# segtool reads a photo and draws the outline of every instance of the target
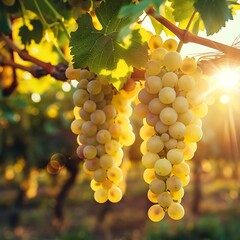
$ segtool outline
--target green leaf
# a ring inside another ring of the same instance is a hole
[[[7,11],[6,7],[0,2],[0,33],[4,33],[5,35],[9,35],[12,31],[10,17],[8,12]]]
[[[78,27],[77,31],[71,33],[71,37],[70,46],[75,68],[82,68],[89,67],[91,71],[92,71],[98,75],[103,75],[107,77],[110,82],[112,82],[117,89],[121,88],[133,70],[133,67],[139,68],[145,65],[148,57],[146,42],[143,40],[142,31],[138,29],[133,30],[131,35],[126,38],[122,41],[118,39],[118,33],[129,21],[129,17],[118,18],[118,12],[122,5],[127,3],[130,1],[109,0],[102,3],[100,7],[96,10],[96,14],[102,25],[102,30],[96,30],[92,24],[92,18],[87,14],[84,15],[77,21]]]
[[[54,13],[43,0],[36,0],[38,6],[40,10],[42,15],[44,18],[49,24],[57,21],[56,17]],[[64,17],[64,19],[68,19],[71,17],[69,9],[69,5],[60,1],[48,0],[49,2],[52,6],[60,15]],[[32,1],[26,0],[20,0],[23,2],[24,6],[27,10],[30,10],[36,14],[37,14],[39,18],[41,17],[39,12],[35,4],[35,1],[31,0]]]
[[[195,9],[199,12],[204,23],[206,29],[207,35],[211,35],[217,32],[223,27],[225,27],[225,23],[230,19],[232,20],[233,18],[232,13],[230,8],[229,10],[229,5],[227,1],[225,0],[196,0],[194,4]]]
[[[41,40],[43,36],[43,28],[42,23],[38,20],[31,20],[30,24],[32,25],[33,29],[31,30],[25,25],[22,26],[19,31],[19,35],[23,44],[27,45],[31,43],[31,40],[34,40],[36,44],[40,43]]]
[[[151,22],[154,29],[156,33],[156,34],[160,34],[161,33],[163,29],[163,26],[159,21],[155,20],[157,19],[151,16],[149,16]]]
[[[126,25],[122,31],[120,31],[119,37],[122,39],[126,36],[131,33],[131,25],[135,23],[143,13],[143,11],[152,6],[157,10],[157,16],[158,14],[158,10],[160,6],[164,1],[165,0],[143,0],[138,3],[134,4],[133,3],[122,7],[119,12],[119,17],[125,17],[129,18],[129,22]]]
[[[171,0],[171,6],[173,9],[173,15],[175,19],[175,21],[180,22],[186,19],[188,19],[189,20],[195,10],[194,5],[193,7],[194,1],[192,0]]]

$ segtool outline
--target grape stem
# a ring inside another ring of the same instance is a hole
[[[191,18],[190,18],[186,27],[185,30],[189,30],[190,27],[196,13],[197,13],[196,9],[191,16]],[[180,52],[183,45],[184,44],[183,41],[180,41],[177,48],[177,52]]]

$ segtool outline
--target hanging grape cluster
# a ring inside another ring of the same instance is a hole
[[[146,65],[145,80],[145,85],[139,93],[138,98],[139,102],[134,109],[135,114],[143,119],[143,125],[140,131],[140,135],[143,141],[141,145],[142,159],[142,163],[146,169],[143,175],[145,182],[149,184],[148,198],[153,204],[148,211],[148,215],[151,220],[155,222],[162,221],[166,211],[171,219],[178,220],[184,216],[184,209],[181,204],[181,200],[184,195],[184,188],[189,182],[190,169],[187,161],[192,159],[197,148],[197,143],[202,137],[201,120],[207,113],[208,107],[204,100],[207,87],[206,81],[201,78],[201,71],[193,58],[188,58],[182,59],[181,55],[176,51],[177,43],[174,39],[169,39],[164,42],[159,35],[153,35],[150,39],[148,43],[150,51],[150,57]]]
[[[124,154],[123,153],[122,147],[132,145],[135,139],[129,119],[132,113],[131,103],[131,99],[127,93],[123,90],[117,92],[114,87],[110,84],[104,78],[100,78],[92,74],[87,70],[74,69],[69,67],[66,71],[66,76],[70,79],[75,79],[79,81],[73,96],[73,102],[75,106],[74,111],[75,118],[71,125],[72,132],[77,135],[77,140],[79,145],[76,151],[78,156],[84,160],[83,168],[92,178],[90,186],[94,191],[94,198],[98,203],[103,203],[108,200],[114,203],[120,201],[124,192],[123,173],[121,167]]]

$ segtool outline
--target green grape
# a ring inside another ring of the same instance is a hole
[[[165,214],[164,210],[163,209],[160,205],[156,204],[155,204],[151,206],[148,211],[148,216],[150,220],[154,222],[158,222],[162,220],[164,218]]]
[[[106,170],[102,168],[98,168],[98,169],[94,171],[93,175],[93,179],[98,182],[102,182],[106,179],[107,175],[107,174]]]
[[[187,111],[183,113],[179,113],[178,116],[177,121],[181,122],[185,125],[187,126],[189,124],[193,121],[194,117],[193,112],[191,110],[187,110]]]
[[[153,126],[152,127],[156,125],[156,124],[159,120],[159,116],[155,114],[151,113],[148,113],[147,117],[146,115],[146,122],[149,126]]]
[[[150,188],[147,193],[147,196],[150,202],[151,201],[153,203],[158,203],[157,196],[158,198],[158,195],[153,193],[154,192],[151,192]]]
[[[163,44],[163,47],[168,51],[176,51],[177,49],[178,44],[176,40],[171,38],[166,40],[165,40]]]
[[[117,166],[113,166],[107,170],[107,175],[108,179],[112,181],[113,182],[117,182],[121,180],[123,176],[122,170],[118,167]]]
[[[90,171],[95,171],[100,168],[100,166],[99,159],[97,158],[93,158],[95,159],[89,159],[91,160],[86,159],[84,163],[85,163],[85,168]]]
[[[146,146],[148,151],[153,153],[157,153],[161,152],[164,147],[164,145],[162,141],[160,136],[154,136],[150,137],[147,141]]]
[[[83,89],[78,89],[74,92],[73,97],[73,102],[75,106],[82,107],[85,101],[89,99],[89,95],[87,91]]]
[[[178,80],[178,77],[176,73],[174,72],[167,72],[163,75],[162,79],[162,83],[163,87],[170,87],[174,88],[177,84]]]
[[[142,163],[145,168],[154,168],[154,166],[156,162],[159,158],[159,155],[156,153],[148,152],[144,154],[143,153],[142,160],[141,158]]]
[[[156,60],[151,60],[147,62],[145,66],[146,68],[146,73],[150,76],[158,75],[159,74],[161,70],[159,62]],[[166,53],[165,57],[167,55]]]
[[[113,156],[106,154],[105,154],[101,156],[99,160],[100,164],[101,167],[106,170],[112,167],[114,163],[114,159]]]
[[[98,109],[96,110],[92,113],[91,112],[90,118],[92,122],[96,125],[100,125],[104,123],[106,120],[106,116],[103,110]]]
[[[167,153],[167,159],[173,164],[177,164],[181,163],[184,159],[184,154],[182,150],[175,148],[170,149]]]
[[[162,36],[156,35],[152,35],[149,40],[148,43],[148,45],[151,51],[155,51],[154,50],[161,47],[163,43],[163,41],[161,37]]]
[[[148,168],[144,170],[143,177],[144,181],[149,184],[155,179],[155,171],[154,169],[150,169]]]
[[[71,80],[75,80],[76,78],[76,80],[80,78],[80,71],[82,70],[78,69],[73,69],[72,67],[68,67],[65,72],[66,79],[67,78]],[[4,1],[7,2],[10,0],[2,0],[2,2],[6,5],[8,5],[4,3]],[[15,0],[12,0],[12,2],[15,2]]]
[[[191,124],[186,127],[186,131],[185,136],[184,135],[186,141],[191,142],[197,142],[201,140],[203,134],[202,131],[201,127],[197,126],[199,125],[193,124]]]
[[[176,93],[174,89],[170,87],[166,87],[162,88],[159,92],[159,100],[164,104],[168,104],[173,103],[176,98]]]
[[[97,131],[97,126],[93,123],[91,121],[87,121],[83,123],[82,126],[82,133],[87,136],[92,136],[96,135]]]
[[[157,160],[154,166],[155,172],[160,176],[166,176],[170,174],[172,170],[172,165],[169,160],[165,159],[167,158],[164,158]]]
[[[181,76],[178,80],[177,84],[180,91],[183,90],[181,91],[186,91],[186,92],[191,90],[194,89],[195,85],[195,81],[193,77],[189,75],[184,75],[182,76]]]
[[[148,106],[142,103],[141,103],[137,105],[136,105],[134,109],[134,113],[137,117],[141,118],[145,118],[149,112],[149,110]]]
[[[159,179],[154,179],[154,180],[150,182],[149,187],[149,188],[151,191],[152,192],[156,194],[159,194],[165,191],[166,189],[166,185],[164,181]]]
[[[174,175],[180,178],[184,178],[186,176],[190,174],[190,169],[188,164],[183,161],[184,162],[182,162],[179,164],[177,164],[173,165],[172,170],[173,175]]]
[[[169,107],[165,107],[160,113],[160,120],[161,120],[163,124],[167,125],[171,125],[176,122],[177,118],[178,118],[178,114],[177,113],[173,108]]]
[[[162,123],[162,121],[158,121],[155,126],[155,131],[160,134],[166,133],[168,130],[168,126]]]
[[[103,144],[105,144],[111,140],[111,135],[109,131],[105,129],[102,129],[98,131],[96,135],[96,139],[98,143]]]
[[[183,73],[186,74],[192,74],[196,71],[197,67],[197,64],[194,58],[190,58],[186,57],[185,59],[184,57],[182,64],[180,68]]]
[[[122,192],[120,188],[116,186],[112,186],[108,191],[108,198],[110,202],[115,203],[119,202],[122,198]]]
[[[168,52],[165,56],[164,55],[163,62],[164,64],[169,71],[175,71],[179,69],[182,63],[182,59],[181,55],[177,52],[173,51]]]
[[[170,137],[169,134],[165,133],[164,133],[162,134],[161,135],[161,139],[163,142],[167,142],[168,141]]]
[[[166,148],[169,149],[173,149],[177,147],[177,143],[178,143],[176,139],[172,138],[171,138],[166,142],[164,143]]]
[[[174,176],[171,176],[167,179],[166,184],[167,188],[170,192],[175,191],[179,191],[181,189],[182,185],[181,179],[173,175]]]
[[[83,154],[85,158],[89,160],[90,159],[92,159],[96,157],[97,153],[96,147],[95,147],[91,145],[87,145],[83,150]]]
[[[165,209],[166,208],[168,208],[173,202],[172,196],[171,196],[169,192],[164,192],[160,194],[159,194],[157,198],[157,200],[160,206]]]
[[[184,190],[182,186],[178,191],[171,191],[171,195],[174,201],[178,201],[182,199],[184,195]]]
[[[74,120],[73,120],[70,127],[72,132],[75,134],[79,134],[81,133],[82,123],[83,125],[83,120],[81,119],[76,119]]]
[[[154,114],[160,114],[160,113],[164,108],[165,107],[167,106],[161,102],[159,98],[154,98],[149,102],[148,107],[149,111]]]
[[[76,88],[81,89],[85,89],[86,91],[87,87],[87,84],[88,86],[89,80],[87,79],[80,79],[78,83]]]
[[[113,155],[117,152],[120,147],[120,146],[119,142],[113,139],[109,141],[105,144],[105,149],[106,153],[111,154],[109,155]]]
[[[83,107],[84,111],[91,113],[95,111],[97,106],[95,102],[91,100],[88,100],[84,102]]]
[[[99,182],[96,182],[93,178],[90,183],[90,186],[93,191],[97,191],[96,190],[101,188],[102,186],[103,185]]]
[[[166,54],[168,51],[166,49],[159,47],[161,48],[156,48],[156,49],[152,51],[150,58],[151,60],[155,60],[159,62],[160,66],[164,65],[163,64],[163,59]]]
[[[108,190],[101,188],[100,188],[96,190],[94,194],[94,198],[96,202],[101,203],[105,203],[108,199]]]
[[[168,210],[168,214],[171,219],[176,220],[180,220],[182,217],[183,219],[183,217],[185,213],[184,209],[180,203],[173,203],[169,206]]]
[[[189,104],[186,98],[182,96],[178,96],[172,104],[173,109],[178,113],[185,113],[189,108]]]
[[[140,129],[140,133],[139,131],[140,136],[143,140],[147,140],[148,138],[153,136],[154,134],[155,136],[155,132],[154,127],[150,126],[146,124],[144,124]]]
[[[102,89],[102,87],[101,83],[97,80],[93,80],[89,82],[87,86],[87,91],[88,89],[89,94],[96,95],[100,93]]]
[[[148,93],[152,94],[156,94],[162,89],[162,85],[161,78],[157,76],[149,76],[146,80],[145,84],[146,90]]]
[[[183,138],[186,132],[186,127],[182,122],[178,122],[178,121],[169,126],[169,130],[168,128],[170,136],[175,139],[179,139]]]

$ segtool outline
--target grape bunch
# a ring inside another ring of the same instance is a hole
[[[155,222],[162,221],[166,211],[171,219],[178,220],[184,216],[184,209],[181,204],[181,200],[184,195],[184,188],[189,182],[190,169],[187,161],[192,159],[197,148],[197,143],[202,138],[201,119],[207,114],[208,106],[205,101],[207,88],[207,82],[202,77],[201,70],[193,58],[187,58],[182,59],[181,55],[176,51],[177,47],[177,42],[173,39],[169,39],[164,42],[159,35],[152,35],[148,43],[150,54],[148,62],[146,63],[145,80],[145,84],[138,94],[138,104],[135,106],[134,113],[141,118],[143,118],[143,125],[140,130],[140,135],[143,140],[141,145],[142,159],[142,163],[145,168],[143,176],[145,182],[149,184],[148,198],[153,204],[148,211],[148,215],[151,220]]]
[[[73,133],[77,135],[77,141],[79,145],[76,151],[78,156],[84,160],[83,168],[86,173],[90,175],[92,179],[90,185],[94,193],[94,198],[98,203],[103,203],[108,200],[114,203],[120,201],[124,191],[123,176],[123,172],[121,168],[124,155],[122,147],[132,145],[135,140],[135,136],[132,131],[132,127],[130,123],[129,118],[132,113],[131,103],[131,99],[126,91],[122,90],[118,92],[105,78],[95,76],[85,69],[74,69],[70,67],[65,72],[68,79],[75,79],[79,81],[73,96],[73,102],[75,106],[73,111],[75,118],[71,124],[71,129]]]

